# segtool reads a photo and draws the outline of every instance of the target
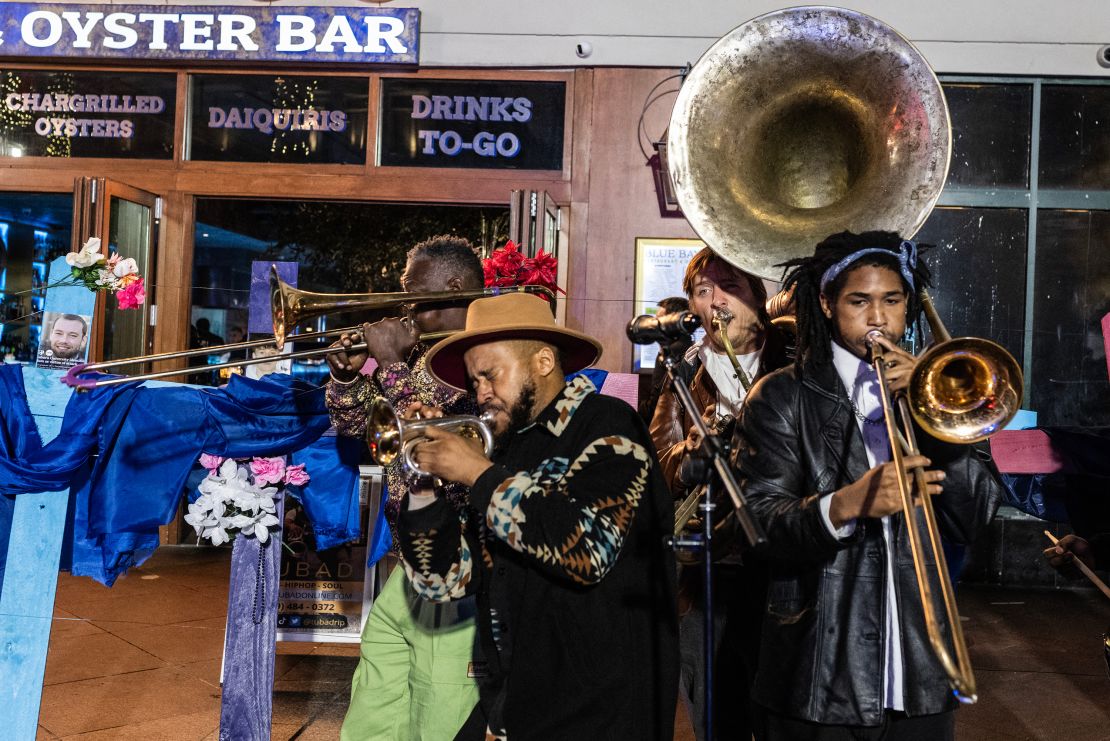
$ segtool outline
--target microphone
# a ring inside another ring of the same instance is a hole
[[[626,328],[627,337],[635,344],[647,345],[657,342],[663,343],[689,336],[694,331],[701,326],[701,319],[690,311],[685,312],[669,313],[661,318],[650,315],[641,315],[630,321]]]

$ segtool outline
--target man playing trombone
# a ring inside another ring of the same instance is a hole
[[[745,496],[766,530],[770,579],[754,698],[758,706],[757,739],[953,739],[955,700],[945,673],[931,648],[909,546],[902,502],[873,366],[869,363],[872,341],[883,347],[890,392],[905,390],[916,360],[897,345],[920,310],[919,295],[930,275],[914,244],[888,232],[840,233],[820,243],[813,256],[790,261],[785,287],[795,289],[799,351],[794,365],[773,373],[754,388],[738,421],[736,463]],[[987,455],[970,446],[948,444],[919,433],[923,455],[905,457],[906,468],[922,467],[944,537],[967,543],[992,519],[1003,489]],[[934,563],[928,581],[940,592]]]
[[[474,636],[473,599],[441,606],[419,599],[399,569],[386,580],[363,629],[359,664],[353,679],[350,705],[340,734],[343,741],[376,741],[380,739],[452,739],[470,715],[478,697],[471,652]],[[469,395],[438,383],[424,368],[428,346],[417,341],[418,332],[460,331],[465,323],[466,302],[445,302],[412,307],[408,320],[392,318],[365,325],[361,333],[369,350],[328,355],[332,378],[325,395],[333,423],[340,434],[365,438],[369,409],[382,397],[401,415],[416,402],[440,407],[454,414],[473,414],[477,410]],[[409,253],[401,287],[411,293],[472,291],[483,287],[483,272],[479,258],[467,239],[442,235],[417,244]],[[417,478],[406,472],[400,459],[386,467],[385,515],[393,534],[393,552],[385,558],[397,562],[396,520],[402,500],[418,483]],[[466,500],[466,487],[448,483],[442,491],[453,505],[460,508]],[[370,355],[378,362],[372,377],[359,373]],[[358,337],[344,336],[339,343],[349,348]]]

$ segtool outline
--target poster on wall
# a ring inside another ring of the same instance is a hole
[[[692,257],[705,246],[703,241],[688,239],[636,238],[636,266],[634,315],[656,314],[658,301],[673,296],[685,296],[681,286],[687,263]],[[634,345],[633,371],[653,369],[659,349],[658,344],[645,345]]]
[[[87,362],[88,352],[89,329],[92,323],[91,315],[76,314],[53,311],[48,311],[43,314],[43,332],[36,359],[36,367],[54,370],[64,370]]]
[[[176,77],[171,74],[61,70],[0,69],[0,156],[17,157],[35,156],[63,158],[78,157],[164,159],[173,159]]]
[[[368,530],[373,527],[380,503],[382,486],[382,468],[375,466],[361,466],[359,481],[360,517],[364,524],[360,538],[356,541],[322,551],[316,550],[312,527],[299,500],[286,496],[283,532],[283,550],[278,595],[277,640],[324,642],[358,642],[373,599],[375,586],[374,569],[367,566]]]
[[[366,158],[369,77],[335,77],[307,75],[198,75],[190,75],[190,123],[186,158],[192,160],[321,164],[363,164]]]
[[[549,170],[562,170],[563,161],[566,84],[560,81],[447,80],[383,78],[381,84],[379,165],[393,166]]]

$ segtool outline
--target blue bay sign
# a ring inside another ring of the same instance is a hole
[[[71,59],[123,58],[164,61],[199,60],[416,64],[418,59],[419,10],[405,8],[304,6],[300,7],[186,6],[73,5],[0,2],[0,57],[57,57]]]

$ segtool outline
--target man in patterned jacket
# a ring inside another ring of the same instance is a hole
[[[438,606],[418,598],[399,569],[388,578],[373,606],[362,634],[360,661],[353,678],[351,700],[341,733],[342,741],[451,739],[470,715],[478,700],[471,657],[474,635],[474,600]],[[412,324],[390,318],[361,328],[370,352],[338,353],[328,356],[332,377],[325,394],[329,411],[339,434],[364,438],[369,408],[382,397],[401,415],[414,403],[432,404],[455,414],[475,414],[476,408],[469,395],[438,383],[424,369],[428,346],[415,341],[414,331],[434,332],[459,330],[465,322],[466,302],[451,302],[413,307]],[[464,291],[483,287],[482,263],[467,240],[443,235],[417,244],[409,253],[401,285],[408,292]],[[396,563],[396,517],[405,494],[418,483],[399,459],[386,468],[385,518],[394,532],[394,553],[385,557]],[[465,502],[466,488],[450,484],[443,492],[456,507]],[[371,377],[359,373],[370,354],[379,364]],[[345,336],[340,341],[346,348],[361,338]]]
[[[428,430],[428,440],[415,447],[416,463],[437,476],[469,486],[469,507],[460,515],[440,496],[411,494],[398,522],[405,567],[417,592],[428,599],[449,600],[477,594],[479,640],[475,657],[487,671],[478,681],[489,737],[523,741],[543,739],[615,739],[671,741],[677,690],[677,641],[673,556],[663,541],[673,519],[673,508],[646,430],[636,411],[620,400],[599,395],[586,377],[563,378],[596,362],[601,347],[591,337],[556,326],[546,301],[535,296],[507,295],[474,301],[468,310],[466,330],[434,346],[427,356],[427,370],[446,385],[472,388],[483,411],[491,414],[496,443],[491,459],[472,441],[443,430]]]

